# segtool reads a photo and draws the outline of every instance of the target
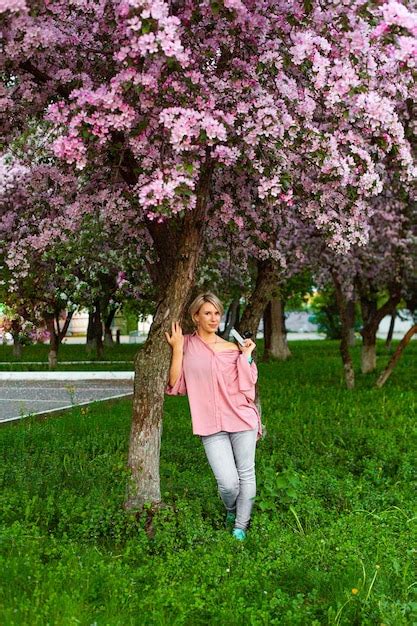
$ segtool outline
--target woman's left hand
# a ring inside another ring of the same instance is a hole
[[[256,344],[250,339],[246,339],[243,346],[242,347],[239,343],[239,347],[242,353],[247,357],[251,356],[252,352],[256,348]]]

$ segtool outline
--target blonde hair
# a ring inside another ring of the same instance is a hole
[[[212,304],[222,316],[223,315],[224,309],[222,304],[218,297],[211,292],[207,292],[199,295],[194,299],[189,308],[189,315],[194,323],[194,316],[200,309],[203,304],[208,303]]]

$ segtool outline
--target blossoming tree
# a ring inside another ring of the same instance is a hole
[[[6,142],[24,133],[36,119],[46,120],[53,133],[51,148],[55,156],[92,181],[99,171],[107,176],[108,203],[111,211],[113,187],[123,185],[131,205],[118,213],[121,222],[145,226],[153,247],[147,267],[159,297],[149,338],[137,358],[129,464],[132,472],[127,507],[140,507],[145,501],[160,502],[159,455],[163,396],[170,351],[163,338],[171,320],[181,318],[196,271],[207,222],[219,210],[251,220],[255,227],[269,231],[257,198],[275,213],[291,213],[295,203],[306,219],[325,232],[330,245],[342,250],[365,238],[363,227],[367,220],[369,198],[380,192],[388,153],[406,180],[416,174],[409,142],[405,136],[399,112],[415,93],[414,64],[416,45],[416,17],[405,4],[352,1],[349,5],[277,0],[166,1],[162,0],[47,0],[3,0],[2,7],[6,35],[3,101],[7,113]],[[244,173],[247,200],[241,207],[227,202],[227,181]]]

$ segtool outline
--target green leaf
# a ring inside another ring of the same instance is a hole
[[[313,4],[312,0],[304,0],[303,4],[305,13],[308,15],[313,11]]]

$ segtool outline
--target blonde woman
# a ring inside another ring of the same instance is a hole
[[[171,334],[165,333],[168,342],[172,349],[172,356],[166,393],[170,395],[188,395],[194,434],[201,437],[209,463],[217,481],[219,492],[227,511],[226,525],[233,525],[233,536],[239,540],[245,540],[256,491],[255,466],[255,454],[256,442],[261,433],[261,420],[254,401],[257,369],[251,355],[256,343],[249,339],[245,340],[244,346],[238,346],[216,335],[224,309],[220,301],[212,292],[198,295],[190,306],[189,312],[197,330],[192,335],[183,335],[179,322],[172,322]]]

